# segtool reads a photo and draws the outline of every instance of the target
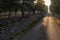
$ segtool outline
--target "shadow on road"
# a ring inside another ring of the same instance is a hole
[[[43,25],[41,25],[40,30],[39,34],[40,32],[40,40],[48,40],[46,32],[46,27]]]
[[[46,27],[42,24],[39,23],[29,31],[22,37],[21,36],[20,40],[47,40],[46,29]]]

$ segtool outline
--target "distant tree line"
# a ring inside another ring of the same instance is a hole
[[[36,1],[34,0],[0,0],[0,14],[1,12],[5,12],[9,11],[9,17],[10,15],[10,14],[13,10],[16,16],[16,13],[19,9],[22,13],[22,17],[24,17],[24,11],[33,11],[33,14],[35,14],[35,10],[41,11],[45,11],[45,5],[42,3],[45,3],[41,0],[38,0],[35,6],[33,1]]]

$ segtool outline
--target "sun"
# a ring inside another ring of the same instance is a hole
[[[44,0],[45,4],[48,8],[48,12],[50,13],[50,9],[49,8],[51,4],[51,0]]]
[[[45,5],[48,6],[50,6],[51,5],[51,1],[49,0],[43,0],[45,1]]]

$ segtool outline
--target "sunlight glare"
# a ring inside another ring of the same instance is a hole
[[[51,4],[51,0],[44,0],[45,1],[45,5],[48,7],[48,11],[50,14],[50,9],[49,8]]]
[[[37,0],[34,0],[36,1],[32,1],[35,3],[37,3]]]

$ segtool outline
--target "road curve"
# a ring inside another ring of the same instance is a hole
[[[23,36],[20,38],[18,39],[21,40],[60,40],[60,29],[58,28],[60,28],[57,24],[54,17],[52,16],[47,16],[43,19],[42,24],[40,20],[39,23],[36,24],[31,30],[27,31],[27,33]]]

